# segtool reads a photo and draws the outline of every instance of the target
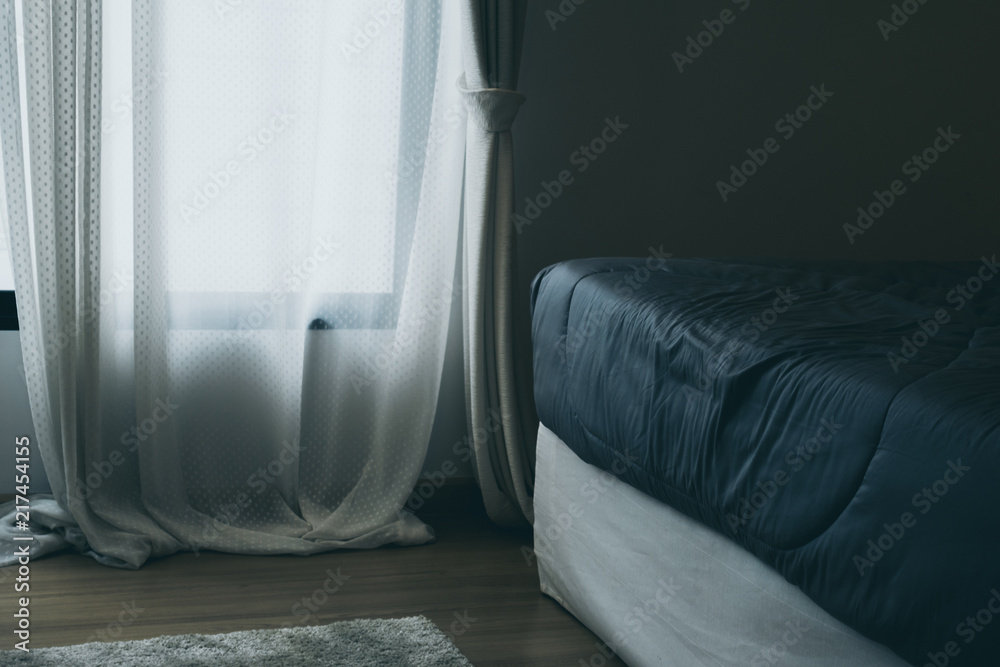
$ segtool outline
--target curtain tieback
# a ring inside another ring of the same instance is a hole
[[[525,96],[517,91],[497,88],[471,89],[467,86],[464,72],[457,82],[457,86],[464,98],[470,117],[476,125],[488,132],[502,132],[509,131],[521,105],[525,100]]]

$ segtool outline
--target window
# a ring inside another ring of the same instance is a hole
[[[161,235],[170,329],[244,330],[298,328],[319,317],[329,328],[395,329],[420,196],[423,161],[432,125],[435,79],[439,24],[428,12],[391,11],[384,2],[357,3],[305,3],[296,12],[276,3],[270,11],[240,12],[240,7],[212,20],[184,4],[154,4],[157,47],[153,50],[149,82],[131,97],[148,94],[151,117],[149,136],[152,159],[151,216]]]
[[[6,205],[2,187],[0,187],[0,330],[18,330],[18,325],[14,292],[13,271],[10,256],[6,215]],[[2,185],[2,179],[0,179],[0,185]]]
[[[299,328],[318,318],[330,329],[393,329],[396,325],[414,236],[425,160],[447,142],[458,142],[465,110],[460,104],[435,106],[435,67],[441,37],[439,1],[426,4],[419,13],[402,11],[402,4],[369,0],[349,3],[304,2],[293,11],[280,2],[249,12],[234,4],[221,13],[196,3],[153,3],[153,49],[139,71],[150,73],[141,81],[133,77],[129,3],[109,3],[104,17],[101,196],[103,236],[119,247],[102,249],[102,298],[128,291],[147,268],[138,253],[133,263],[133,148],[137,140],[147,142],[149,151],[149,208],[163,283],[169,328],[185,330],[243,330]],[[0,243],[0,326],[17,326],[5,223]],[[147,123],[134,123],[138,108],[148,111]],[[116,321],[119,328],[132,326],[130,312]]]

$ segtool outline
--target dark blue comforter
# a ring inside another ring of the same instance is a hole
[[[721,531],[768,563],[837,618],[917,665],[1000,665],[1000,270],[993,255],[973,263],[867,263],[745,260],[599,259],[566,262],[544,269],[532,287],[535,396],[540,419],[586,461],[608,470],[625,468],[622,480]]]

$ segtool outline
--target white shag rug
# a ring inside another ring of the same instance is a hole
[[[27,653],[17,650],[0,651],[0,665],[22,667],[88,667],[118,665],[129,667],[368,667],[473,667],[453,643],[427,617],[416,616],[400,619],[363,619],[310,627],[245,631],[213,635],[187,634],[124,642],[94,642],[71,646],[34,649]]]

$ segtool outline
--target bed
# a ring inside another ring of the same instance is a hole
[[[879,263],[669,259],[655,254],[645,259],[589,259],[560,263],[542,271],[531,286],[535,398],[541,425],[537,444],[535,551],[543,589],[603,639],[588,663],[596,665],[613,652],[632,665],[995,665],[1000,655],[1000,516],[994,511],[1000,494],[1000,271],[994,255],[972,263]]]

